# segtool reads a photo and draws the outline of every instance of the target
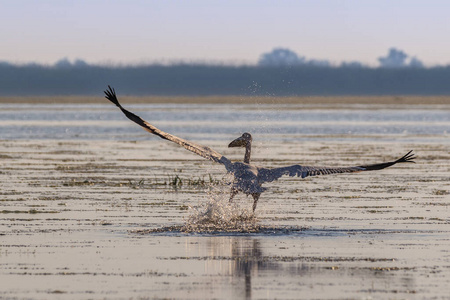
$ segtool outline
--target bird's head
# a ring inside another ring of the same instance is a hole
[[[251,134],[246,132],[247,133],[244,133],[238,138],[232,141],[228,146],[229,147],[245,147],[250,143],[252,142],[252,138]]]

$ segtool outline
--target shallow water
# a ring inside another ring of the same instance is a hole
[[[267,110],[263,117],[254,112],[264,112],[265,108],[246,106],[240,109],[194,106],[198,116],[194,126],[176,125],[178,135],[196,139],[234,160],[242,159],[243,151],[226,147],[229,141],[243,131],[253,132],[255,141],[253,159],[255,164],[273,167],[292,164],[342,166],[391,160],[414,148],[418,156],[417,162],[375,172],[307,178],[286,178],[267,185],[268,189],[261,197],[255,217],[250,212],[252,200],[239,194],[231,206],[227,200],[229,189],[223,169],[167,142],[148,137],[140,128],[126,122],[116,110],[107,110],[105,119],[98,119],[104,107],[51,106],[9,106],[10,116],[2,115],[0,151],[0,298],[25,299],[145,299],[150,298],[241,299],[449,299],[450,269],[450,154],[448,133],[449,111],[431,107],[397,111],[354,109],[313,111],[316,121],[305,108],[287,112]],[[162,106],[158,122],[171,127],[166,117],[176,113],[175,123],[188,124],[185,108]],[[68,129],[64,139],[52,138],[52,127]],[[29,136],[20,130],[20,118],[31,123]],[[201,120],[207,110],[214,110],[218,119]],[[389,127],[385,122],[394,122],[402,133],[381,130]],[[346,133],[347,125],[362,131],[358,134]],[[137,110],[149,111],[159,107],[131,106]],[[238,124],[237,120],[249,114],[254,119]],[[289,115],[305,116],[313,119],[298,121]],[[223,126],[225,132],[214,137],[213,131]],[[238,112],[239,118],[227,120],[225,116]],[[315,133],[303,131],[309,122]],[[290,126],[300,133],[282,132]],[[212,124],[209,132],[202,129],[205,123]],[[7,126],[15,127],[6,135],[3,130]],[[277,121],[271,118],[279,113],[283,115]],[[46,117],[37,112],[51,110]],[[319,126],[328,126],[324,133],[319,130]],[[81,132],[73,134],[78,125]]]
[[[257,135],[260,141],[272,141],[287,140],[292,141],[326,139],[341,140],[350,138],[362,140],[380,139],[384,140],[401,139],[418,139],[421,135],[424,142],[445,137],[450,138],[450,106],[414,106],[410,109],[388,109],[378,106],[346,105],[343,109],[329,108],[325,106],[321,109],[313,108],[303,105],[211,105],[149,104],[147,105],[128,105],[129,109],[136,112],[143,118],[152,122],[165,131],[190,139],[205,140],[228,140],[230,136],[247,131]],[[118,113],[115,107],[107,104],[101,105],[36,105],[26,104],[16,105],[0,104],[0,125],[2,129],[0,139],[88,139],[117,140],[149,140],[148,133],[136,130],[135,126]]]

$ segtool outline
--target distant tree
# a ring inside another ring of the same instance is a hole
[[[59,68],[68,68],[72,67],[72,63],[70,62],[68,58],[63,58],[61,59],[56,62],[55,61],[54,67]]]
[[[306,62],[304,57],[300,57],[294,52],[288,49],[284,48],[274,48],[271,52],[262,54],[258,62],[258,65],[263,66],[292,66],[304,64]]]
[[[409,65],[410,67],[415,68],[424,68],[424,66],[423,62],[415,57],[413,57],[410,62]]]
[[[81,59],[76,59],[73,63],[67,58],[63,58],[59,60],[54,64],[55,69],[56,68],[64,69],[71,68],[84,68],[89,66],[90,65],[83,60]]]
[[[363,68],[364,66],[361,62],[355,61],[351,61],[349,62],[342,62],[340,66],[340,67],[345,68]]]
[[[416,57],[402,62],[402,68],[374,68],[355,62],[344,63],[340,66],[320,67],[309,65],[310,60],[302,59],[302,64],[295,67],[277,66],[265,67],[246,65],[240,66],[189,64],[158,65],[106,66],[91,64],[84,66],[83,62],[72,62],[67,59],[60,60],[56,65],[0,63],[0,96],[73,95],[99,95],[107,83],[120,89],[121,93],[132,95],[189,95],[193,96],[206,95],[275,95],[279,96],[338,95],[450,95],[450,66],[429,67],[425,68],[413,67],[423,65]],[[256,82],[259,88],[251,88]]]
[[[388,55],[385,57],[379,57],[378,60],[379,61],[382,68],[401,68],[407,66],[406,63],[406,59],[408,56],[406,53],[401,50],[399,50],[395,48],[390,48],[389,51]]]
[[[77,68],[85,67],[89,66],[88,63],[87,64],[84,60],[78,59],[76,59],[73,64],[74,67],[79,67]]]
[[[322,67],[330,67],[331,65],[331,63],[327,60],[322,60],[312,59],[307,61],[307,64],[311,66]]]
[[[327,60],[322,60],[314,59],[306,60],[304,56],[299,56],[294,52],[288,49],[284,48],[274,48],[271,52],[262,54],[258,62],[258,66],[274,66],[278,67],[287,66],[294,66],[305,65],[317,67],[331,67],[331,63]]]

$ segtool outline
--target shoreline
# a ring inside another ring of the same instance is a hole
[[[153,96],[123,96],[119,95],[121,102],[125,104],[288,104],[311,105],[339,105],[343,104],[382,105],[450,105],[450,96],[312,96],[290,97],[274,97],[252,96]],[[100,104],[107,103],[105,98],[101,96],[0,96],[0,104]]]

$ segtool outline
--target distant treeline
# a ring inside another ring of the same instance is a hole
[[[167,66],[161,65],[137,66],[119,66],[113,67],[93,65],[75,65],[64,67],[33,65],[20,66],[0,63],[0,96],[57,95],[100,95],[107,85],[112,85],[124,95],[184,95],[188,96],[205,95],[259,95],[282,96],[327,95],[450,95],[450,67],[418,68],[395,68],[341,67],[299,66],[292,67],[256,66],[222,66],[183,64]]]

